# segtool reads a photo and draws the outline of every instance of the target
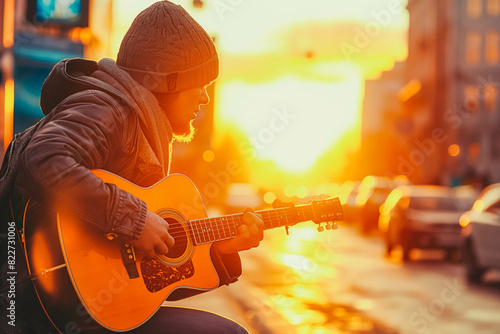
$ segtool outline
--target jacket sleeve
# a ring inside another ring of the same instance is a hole
[[[106,233],[116,233],[126,239],[135,239],[140,236],[146,220],[147,206],[143,201],[111,184],[106,184],[92,173],[92,169],[102,168],[114,153],[128,149],[125,139],[135,136],[123,135],[128,128],[125,124],[127,112],[134,112],[114,101],[104,93],[97,91],[86,91],[84,96],[80,93],[67,99],[46,116],[47,120],[38,132],[34,135],[24,153],[21,163],[18,179],[22,186],[26,190],[38,201],[70,213],[80,220],[93,225]]]

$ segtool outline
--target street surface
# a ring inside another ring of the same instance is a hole
[[[290,236],[286,235],[285,229],[267,231],[260,248],[241,253],[243,261],[243,275],[237,283],[182,302],[187,305],[212,310],[241,322],[254,333],[324,333],[465,334],[500,334],[500,273],[494,272],[487,274],[485,283],[478,285],[468,285],[464,277],[464,269],[461,264],[443,261],[443,254],[438,251],[412,252],[413,262],[403,264],[397,251],[393,253],[390,259],[384,256],[384,244],[379,236],[362,236],[354,226],[341,223],[338,230],[317,233],[314,223],[306,223],[290,228]]]

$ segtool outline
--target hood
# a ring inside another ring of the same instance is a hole
[[[89,89],[95,89],[107,91],[105,84],[95,80],[88,80],[91,74],[98,69],[97,62],[83,59],[67,59],[61,61],[55,65],[45,80],[41,91],[40,100],[40,104],[43,114],[46,115],[62,101],[67,97],[77,92]]]
[[[79,58],[64,60],[55,65],[42,86],[40,101],[42,112],[46,115],[65,99],[75,93],[91,89],[105,92],[111,96],[126,103],[133,111],[138,123],[138,131],[136,135],[136,141],[141,152],[143,161],[147,161],[152,165],[159,166],[163,169],[161,173],[163,177],[167,175],[170,162],[171,144],[173,139],[171,126],[164,110],[162,110],[153,94],[146,88],[137,83],[124,71],[119,69],[113,59],[105,58],[98,62]]]
[[[40,106],[44,115],[48,114],[61,102],[66,98],[78,92],[90,89],[102,91],[125,102],[135,110],[136,115],[143,124],[148,123],[141,109],[144,104],[140,99],[144,99],[144,93],[138,94],[134,84],[129,84],[133,89],[132,94],[123,86],[119,82],[121,81],[126,83],[132,81],[131,77],[123,78],[123,71],[118,70],[114,61],[110,59],[103,59],[98,63],[92,60],[80,58],[64,59],[57,63],[53,68],[45,80],[41,89],[40,102]],[[108,74],[107,79],[112,78],[114,85],[102,79],[102,73],[103,67],[107,69]],[[131,96],[139,96],[138,100]]]
[[[124,87],[115,87],[109,83],[94,77],[95,73],[100,70],[99,64],[95,61],[79,58],[67,59],[61,61],[55,65],[45,80],[41,89],[40,102],[41,109],[44,115],[50,113],[58,104],[71,95],[84,90],[92,89],[105,92],[110,95],[126,101],[137,111],[140,108],[137,103],[128,93]],[[112,60],[105,60],[105,64],[112,62],[114,64]]]

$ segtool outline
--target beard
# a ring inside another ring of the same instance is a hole
[[[174,139],[178,142],[184,143],[188,143],[191,142],[196,132],[196,128],[193,125],[193,121],[190,121],[187,129],[173,129],[173,135]]]

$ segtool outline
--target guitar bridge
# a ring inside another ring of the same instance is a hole
[[[139,275],[136,263],[135,255],[134,251],[132,247],[129,243],[119,243],[119,247],[123,263],[126,269],[128,275],[130,279],[138,278],[140,276]]]

